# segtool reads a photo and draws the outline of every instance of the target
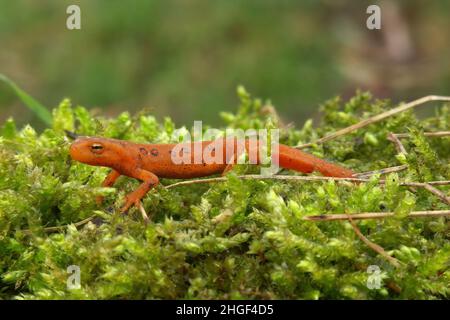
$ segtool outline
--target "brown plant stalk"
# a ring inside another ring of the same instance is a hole
[[[397,107],[369,118],[361,121],[353,125],[347,127],[325,136],[313,142],[303,144],[295,147],[300,149],[304,148],[309,147],[315,144],[322,144],[325,142],[332,140],[369,125],[380,121],[392,116],[410,109],[432,101],[450,101],[450,96],[445,96],[429,95],[405,104],[402,104]]]

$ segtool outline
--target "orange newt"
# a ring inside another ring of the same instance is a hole
[[[101,186],[108,187],[113,185],[119,176],[123,175],[141,180],[143,183],[135,190],[127,195],[125,204],[120,211],[125,213],[133,204],[140,207],[140,201],[148,191],[159,183],[159,178],[174,178],[179,179],[201,177],[228,172],[237,161],[238,147],[236,137],[231,144],[228,139],[220,139],[225,143],[217,144],[220,140],[175,144],[141,144],[120,140],[96,137],[79,137],[70,145],[70,154],[73,159],[82,163],[97,166],[109,167],[113,169],[105,179]],[[291,169],[302,173],[321,172],[324,176],[337,177],[351,177],[354,173],[350,170],[285,145],[278,144],[279,166],[286,169]],[[220,161],[206,163],[203,159],[200,163],[194,163],[194,152],[204,153],[208,147],[211,155],[215,156],[215,152],[219,152]],[[256,151],[259,156],[259,145],[251,143],[246,139],[245,144],[245,151],[249,154]],[[175,152],[190,158],[191,162],[187,161],[178,164],[173,162],[173,156]],[[223,145],[223,150],[215,150],[215,147]],[[255,164],[261,163],[258,156]]]

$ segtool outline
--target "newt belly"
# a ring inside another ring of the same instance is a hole
[[[71,144],[70,153],[72,159],[90,165],[108,167],[112,169],[101,186],[112,186],[119,176],[124,175],[144,181],[138,188],[126,196],[126,202],[121,211],[123,212],[129,209],[133,204],[139,206],[141,200],[149,190],[159,184],[159,178],[173,178],[180,179],[200,177],[226,173],[236,164],[239,157],[242,153],[247,153],[250,164],[258,164],[262,162],[258,143],[250,140],[224,139],[198,142],[174,144],[140,144],[127,141],[103,138],[85,137],[79,137]],[[278,153],[272,153],[271,158],[278,156],[278,163],[281,168],[289,169],[304,173],[319,172],[325,176],[336,177],[351,177],[354,173],[350,170],[285,145],[278,144]]]

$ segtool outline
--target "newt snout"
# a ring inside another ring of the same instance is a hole
[[[126,152],[120,144],[115,143],[111,143],[108,139],[100,138],[82,137],[84,138],[77,138],[71,145],[69,151],[71,157],[75,160],[86,164],[98,166],[111,166],[112,162],[119,161],[123,158],[119,155],[126,153]]]

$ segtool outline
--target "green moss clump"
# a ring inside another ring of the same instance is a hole
[[[404,163],[409,165],[407,170],[388,176],[386,187],[377,184],[379,177],[373,177],[370,182],[360,184],[325,182],[290,182],[262,180],[241,180],[233,173],[222,183],[183,186],[167,189],[160,186],[145,197],[144,206],[153,219],[146,226],[134,208],[129,215],[116,214],[124,195],[139,184],[132,179],[121,178],[115,188],[100,188],[108,169],[72,162],[68,155],[69,140],[64,135],[65,129],[88,135],[96,135],[143,142],[168,143],[175,126],[169,118],[162,123],[144,112],[133,117],[124,112],[115,119],[93,118],[83,106],[72,107],[69,100],[65,100],[53,111],[53,126],[38,134],[30,125],[18,130],[11,119],[1,127],[0,148],[0,298],[7,299],[180,299],[242,299],[450,299],[450,262],[449,223],[445,217],[412,219],[405,216],[412,210],[441,210],[449,208],[434,195],[424,190],[411,190],[399,185],[399,181],[449,180],[450,138],[424,138],[423,131],[449,130],[450,109],[444,105],[435,116],[419,121],[412,112],[403,113],[322,145],[313,145],[309,152],[347,166],[358,172],[379,169]],[[310,119],[300,130],[283,125],[272,106],[250,96],[244,89],[239,88],[241,103],[237,114],[223,113],[227,128],[281,128],[281,142],[290,145],[305,143],[391,108],[391,102],[375,100],[367,93],[359,93],[345,104],[334,98],[323,105],[324,120],[315,128]],[[367,212],[391,211],[397,214],[391,219],[359,221],[358,225],[364,235],[381,246],[403,264],[395,269],[358,238],[347,221],[317,222],[300,220],[306,215]],[[389,132],[410,133],[411,138],[404,141],[409,154],[399,156],[386,137]],[[79,265],[81,273],[81,288],[67,289],[69,265]],[[372,265],[379,266],[380,288],[369,289],[367,268]],[[77,228],[74,223],[94,215],[95,219]],[[105,195],[105,202],[99,207],[95,202],[95,195]],[[55,232],[47,232],[44,227],[63,226]],[[441,186],[440,190],[448,195],[449,186]],[[247,172],[244,166],[237,171]],[[174,181],[163,180],[163,185]]]

